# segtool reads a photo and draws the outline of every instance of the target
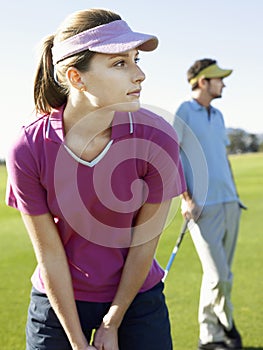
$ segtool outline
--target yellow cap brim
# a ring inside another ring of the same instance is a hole
[[[199,79],[201,78],[205,78],[209,79],[214,78],[224,78],[228,76],[232,73],[233,70],[229,69],[221,69],[216,63],[205,68],[198,73],[197,76],[196,76],[190,80],[190,84],[192,85],[196,84]]]

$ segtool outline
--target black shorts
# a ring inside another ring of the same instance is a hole
[[[143,350],[147,349],[156,350],[172,350],[172,344],[168,312],[163,291],[163,283],[161,282],[150,290],[137,295],[127,311],[118,331],[119,350]],[[45,294],[40,293],[34,288],[32,288],[30,305],[29,305],[27,325],[26,330],[26,350],[71,350],[71,346],[63,329]],[[112,303],[104,303],[76,301],[78,311],[83,331],[86,337],[89,341],[93,329],[97,329],[100,325],[104,316]]]

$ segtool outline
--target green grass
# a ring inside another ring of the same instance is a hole
[[[248,211],[242,211],[239,237],[233,265],[234,279],[233,295],[234,313],[236,323],[242,334],[245,349],[263,349],[263,312],[262,302],[263,278],[263,256],[262,251],[263,239],[261,221],[263,213],[263,153],[230,156],[231,164],[234,172],[239,193],[242,200],[248,207]],[[195,349],[197,344],[198,336],[198,327],[197,318],[199,291],[201,280],[201,266],[190,237],[187,233],[179,250],[166,280],[165,292],[170,312],[174,344],[174,348],[178,350]],[[162,236],[158,252],[159,261],[165,266],[173,246],[179,233],[182,220],[178,214]]]
[[[1,278],[0,287],[0,325],[0,349],[8,349],[20,350],[24,349],[24,330],[27,313],[27,305],[29,300],[30,282],[30,277],[34,268],[35,260],[30,241],[22,224],[19,212],[6,206],[4,202],[6,178],[6,170],[4,166],[0,166],[0,220],[1,224],[0,233],[0,274]]]
[[[233,303],[236,323],[242,334],[245,348],[263,350],[263,338],[262,334],[263,322],[262,292],[263,288],[263,256],[262,252],[263,240],[261,225],[261,215],[263,215],[263,153],[231,156],[231,161],[241,199],[250,208],[242,214],[239,238],[233,266],[234,276]],[[1,278],[0,289],[1,294],[0,303],[0,348],[6,350],[24,350],[24,329],[31,285],[30,278],[35,266],[35,259],[30,242],[17,211],[7,207],[4,203],[4,198],[6,179],[6,173],[5,166],[0,166],[0,220],[1,224],[0,237],[0,274]],[[195,349],[198,341],[198,329],[197,316],[199,292],[201,277],[201,267],[189,234],[186,235],[166,280],[165,293],[170,313],[174,350],[182,350]],[[179,209],[178,212],[162,236],[157,254],[159,262],[165,266],[178,236],[182,222]],[[177,201],[174,206],[179,206]]]

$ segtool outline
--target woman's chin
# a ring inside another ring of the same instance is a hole
[[[137,101],[127,102],[120,103],[112,105],[111,108],[112,110],[122,112],[134,112],[141,108],[140,102],[138,99]]]

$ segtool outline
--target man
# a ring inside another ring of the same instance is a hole
[[[182,103],[176,113],[174,121],[174,127],[177,131],[181,149],[181,153],[188,190],[182,195],[182,214],[190,220],[188,226],[202,266],[203,273],[200,293],[199,312],[198,318],[200,326],[200,336],[198,350],[209,350],[242,349],[242,339],[234,324],[231,299],[232,277],[231,267],[237,240],[241,203],[238,197],[226,151],[226,147],[229,142],[227,137],[222,112],[210,105],[211,101],[221,96],[224,85],[223,79],[231,74],[232,70],[220,69],[215,60],[209,59],[202,59],[196,61],[187,72],[187,77],[192,89],[192,100]]]

